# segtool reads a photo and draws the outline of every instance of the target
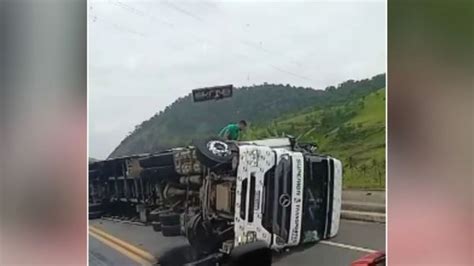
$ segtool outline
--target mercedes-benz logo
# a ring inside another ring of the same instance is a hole
[[[289,195],[287,194],[282,194],[279,198],[279,203],[281,206],[286,208],[287,207],[291,204],[291,200]]]

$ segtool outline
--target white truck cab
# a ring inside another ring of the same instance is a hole
[[[297,245],[308,242],[315,242],[319,240],[333,237],[338,233],[341,207],[342,177],[342,166],[340,161],[329,156],[314,155],[291,150],[289,141],[274,139],[266,141],[239,144],[239,162],[237,172],[234,221],[234,247],[258,240],[266,242],[271,248],[276,250]],[[276,145],[258,145],[264,143],[272,143]]]

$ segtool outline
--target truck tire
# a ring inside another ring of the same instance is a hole
[[[172,226],[177,225],[179,226],[180,224],[180,215],[175,213],[163,213],[159,215],[159,221],[160,221],[162,225]]]
[[[178,223],[178,225],[166,225],[162,224],[161,227],[162,232],[163,236],[177,236],[181,235],[181,227]]]
[[[152,222],[157,221],[158,221],[159,217],[159,212],[158,210],[154,210],[149,213],[147,218],[148,218],[147,220]]]
[[[156,232],[160,232],[161,230],[161,223],[156,221],[154,221],[151,223],[154,231]]]
[[[213,168],[226,166],[230,166],[234,155],[232,150],[236,150],[235,144],[223,141],[217,138],[210,138],[203,140],[194,140],[193,143],[196,149],[196,154],[197,158],[201,163],[210,168]]]
[[[173,152],[164,152],[164,153],[153,155],[153,156],[141,159],[139,161],[140,166],[144,168],[156,167],[165,166],[172,166],[174,165],[174,161]]]
[[[190,219],[186,224],[186,236],[191,246],[200,254],[210,254],[217,251],[220,246],[218,238],[212,233],[212,229],[209,224],[203,223],[202,214],[197,214]]]

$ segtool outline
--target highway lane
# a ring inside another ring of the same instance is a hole
[[[385,250],[385,224],[370,223],[342,220],[338,236],[328,241],[323,242],[305,247],[290,250],[289,252],[283,252],[274,256],[274,265],[317,265],[326,266],[349,265],[350,262],[362,256],[371,250]],[[169,250],[176,247],[187,245],[187,240],[183,237],[164,237],[159,233],[154,232],[150,226],[141,226],[101,220],[92,220],[90,224],[142,249],[157,257],[164,254]],[[102,243],[95,243],[94,245],[90,245],[91,251],[96,257],[104,256],[105,260],[114,263],[116,254],[112,253],[97,246]],[[121,265],[116,263],[107,265]]]
[[[291,252],[289,255],[281,257],[275,256],[273,259],[273,265],[283,266],[286,265],[299,265],[306,266],[304,265],[319,266],[340,266],[338,265],[346,266],[350,265],[351,262],[365,254],[364,252],[343,249],[336,247],[325,245],[319,244],[310,248],[304,249],[300,249],[296,251]]]
[[[369,223],[363,222],[342,220],[339,232],[335,238],[306,247],[298,248],[282,255],[274,257],[273,265],[312,265],[325,266],[350,265],[351,262],[372,251],[385,251],[385,224]]]
[[[124,265],[128,265],[132,266],[137,265],[141,265],[125,255],[110,247],[105,244],[94,237],[90,235],[89,240],[89,266],[103,266]]]
[[[335,238],[331,239],[331,241],[336,242],[352,245],[359,246],[371,249],[381,250],[381,251],[385,250],[385,240],[386,224],[362,222],[358,221],[341,220],[341,223],[338,234]]]
[[[173,248],[188,245],[188,242],[184,236],[174,237],[165,237],[159,232],[154,232],[151,226],[146,226],[116,222],[105,220],[90,220],[90,225],[100,229],[114,236],[146,251],[156,257],[158,257],[167,251]]]

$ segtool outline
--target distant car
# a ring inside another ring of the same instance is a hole
[[[351,263],[351,266],[385,266],[386,264],[386,256],[384,252],[377,251],[379,252],[375,252],[365,255],[357,260]]]

